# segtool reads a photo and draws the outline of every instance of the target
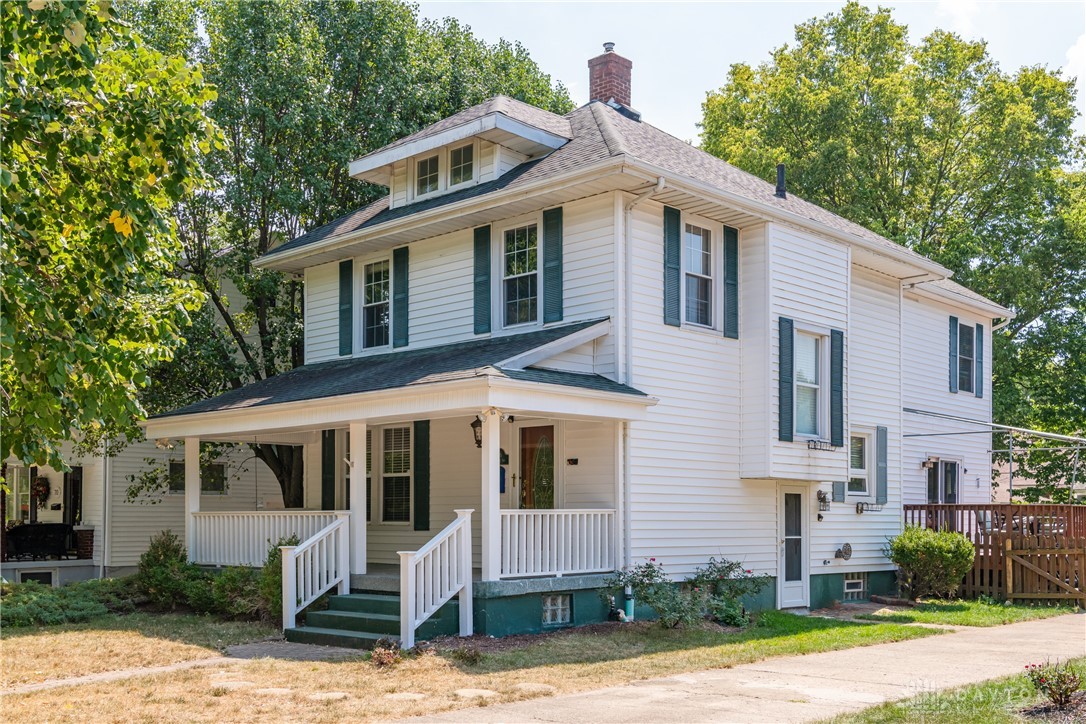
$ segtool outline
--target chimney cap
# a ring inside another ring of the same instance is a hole
[[[615,42],[605,42],[603,45],[605,52],[609,53],[614,52]]]

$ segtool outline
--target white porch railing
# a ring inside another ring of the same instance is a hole
[[[615,511],[602,509],[516,510],[501,510],[501,578],[609,572],[615,570]]]
[[[294,628],[296,624],[297,614],[333,587],[338,585],[340,594],[349,594],[349,512],[335,513],[335,520],[296,546],[281,546],[282,570],[283,629]]]
[[[193,540],[188,541],[189,557],[192,562],[203,565],[263,566],[266,561],[269,546],[286,537],[297,534],[299,541],[305,541],[337,519],[343,512],[288,510],[284,511],[193,512]]]
[[[455,510],[458,518],[417,551],[399,551],[401,579],[401,647],[408,650],[414,646],[416,629],[459,592],[459,636],[470,636],[473,631],[471,510]]]

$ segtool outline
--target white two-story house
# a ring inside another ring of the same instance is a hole
[[[936,457],[935,501],[987,499],[990,467],[981,436],[904,437],[960,424],[905,412],[914,409],[990,421],[991,324],[1010,312],[952,283],[948,269],[867,230],[769,184],[652,127],[630,106],[631,63],[608,48],[589,62],[592,102],[562,117],[502,96],[468,109],[351,163],[352,177],[387,187],[388,196],[274,249],[259,264],[304,279],[306,364],[288,373],[147,421],[147,437],[183,440],[269,441],[306,446],[308,497],[327,510],[205,513],[195,493],[187,501],[187,536],[192,559],[207,565],[247,562],[277,536],[297,532],[303,544],[289,552],[287,628],[298,609],[330,587],[370,591],[340,599],[288,634],[300,640],[364,642],[387,630],[406,638],[455,625],[446,612],[459,601],[459,627],[495,635],[598,620],[607,613],[597,594],[604,573],[652,557],[679,579],[713,556],[734,559],[775,581],[752,606],[812,608],[893,588],[892,566],[881,553],[887,537],[901,531],[903,502],[928,502],[929,457]],[[187,456],[187,476],[200,475],[195,454]]]

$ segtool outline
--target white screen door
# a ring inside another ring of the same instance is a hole
[[[808,560],[807,551],[808,521],[806,499],[808,494],[806,488],[795,486],[780,486],[779,544],[779,567],[778,576],[779,608],[803,607],[808,605]]]

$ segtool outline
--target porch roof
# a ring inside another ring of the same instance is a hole
[[[597,374],[522,367],[517,362],[533,351],[557,343],[608,321],[604,318],[544,328],[528,332],[410,350],[336,360],[302,366],[290,371],[151,418],[155,421],[195,414],[234,411],[402,388],[412,388],[428,384],[486,378],[501,378],[523,382],[562,386],[647,399],[645,393]]]

